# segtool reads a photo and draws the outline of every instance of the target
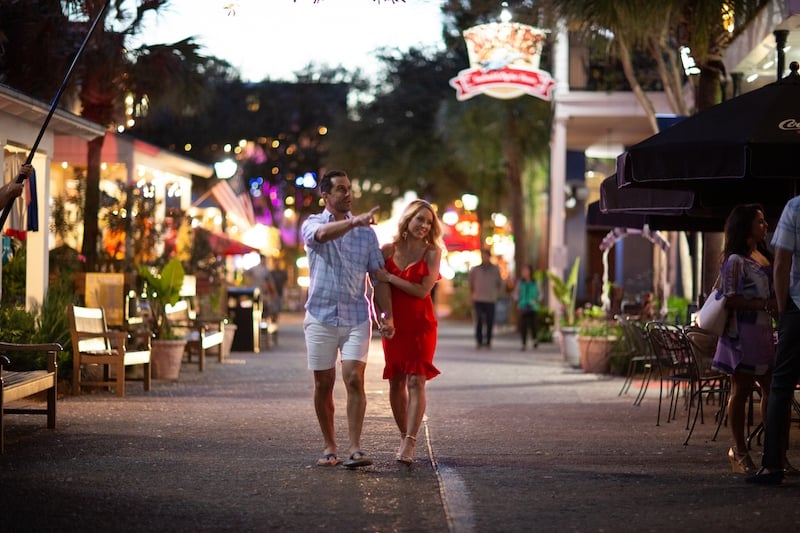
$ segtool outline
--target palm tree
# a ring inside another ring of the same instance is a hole
[[[91,23],[102,13],[91,39],[78,62],[69,87],[60,103],[63,107],[76,107],[74,101],[79,102],[81,116],[110,128],[127,122],[125,97],[131,97],[135,103],[134,112],[144,108],[176,107],[185,113],[199,113],[205,103],[205,84],[203,73],[222,61],[199,55],[197,45],[190,39],[171,44],[160,44],[128,49],[128,42],[141,30],[145,16],[168,5],[169,0],[37,0],[35,5],[11,0],[0,0],[0,46],[7,43],[0,51],[0,80],[39,98],[50,99],[60,85],[63,77]],[[88,142],[87,177],[85,189],[83,253],[89,270],[95,269],[98,261],[98,214],[100,201],[100,161],[104,138]]]
[[[586,36],[610,32],[609,44],[616,52],[629,85],[647,114],[654,133],[658,131],[654,107],[640,81],[640,74],[634,66],[635,54],[645,54],[653,61],[664,92],[674,113],[687,116],[692,111],[686,101],[683,89],[686,80],[679,62],[678,50],[682,46],[689,46],[700,72],[695,100],[697,110],[702,110],[720,101],[722,97],[721,82],[725,75],[721,59],[725,48],[735,35],[722,26],[723,8],[735,14],[736,26],[742,28],[764,3],[764,0],[662,0],[655,2],[636,0],[549,0],[549,4],[568,21],[570,27],[580,31]]]
[[[125,115],[124,98],[130,94],[135,102],[151,101],[161,105],[192,105],[200,108],[204,84],[200,67],[207,60],[198,54],[198,46],[189,39],[170,45],[143,46],[129,52],[126,47],[127,40],[139,32],[145,15],[167,5],[169,0],[140,0],[136,2],[113,0],[112,11],[105,11],[81,63],[79,96],[83,117],[107,126],[123,123]],[[104,137],[89,142],[88,149],[85,214],[98,213],[100,198],[99,190],[101,154]],[[98,218],[90,215],[85,219],[82,251],[87,261],[87,270],[95,268],[98,258]],[[71,17],[83,16],[93,21],[102,10],[105,2],[101,0],[74,0],[64,3]],[[113,30],[108,23],[109,19],[114,21]]]
[[[446,118],[442,132],[446,139],[446,152],[456,154],[471,183],[482,196],[496,197],[498,211],[502,205],[511,205],[511,220],[514,236],[514,258],[517,273],[522,266],[544,258],[540,247],[530,246],[527,230],[525,206],[534,204],[530,200],[539,183],[547,178],[540,172],[541,162],[547,159],[551,111],[550,103],[534,98],[523,97],[512,100],[501,101],[487,97],[477,97],[471,101],[455,103],[451,100],[443,106],[441,116]],[[459,53],[463,63],[462,68],[466,67],[466,53],[464,41],[460,36],[462,31],[477,24],[498,21],[499,3],[492,0],[472,0],[465,9],[463,2],[447,2],[442,10],[448,16],[444,34],[451,49]],[[514,21],[541,27],[552,16],[536,3],[526,2],[514,6]],[[549,57],[542,57],[543,66],[548,63]]]

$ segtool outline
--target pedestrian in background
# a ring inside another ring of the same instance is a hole
[[[267,315],[269,315],[272,306],[277,295],[277,290],[274,283],[271,272],[267,265],[267,258],[262,254],[259,255],[260,260],[258,264],[245,271],[244,275],[247,285],[258,289],[262,303]]]
[[[276,304],[271,311],[271,317],[274,324],[278,323],[279,316],[283,307],[285,287],[288,280],[288,273],[281,263],[277,259],[273,259],[270,269],[271,276],[276,290]]]
[[[540,295],[539,287],[537,282],[532,276],[532,268],[528,265],[522,267],[519,278],[514,289],[514,297],[517,303],[519,329],[521,337],[521,350],[526,351],[528,336],[530,335],[534,348],[538,348],[537,325],[537,319],[539,307]]]
[[[766,418],[762,466],[756,474],[747,478],[747,482],[759,484],[776,485],[782,482],[787,469],[792,473],[797,472],[786,462],[791,416],[791,406],[800,373],[800,195],[788,201],[777,224],[771,243],[775,251],[774,264],[774,286],[776,299],[778,340],[775,366],[773,373]]]
[[[772,255],[765,242],[767,227],[763,208],[756,204],[734,206],[726,221],[724,234],[723,259],[718,282],[719,289],[726,298],[727,324],[717,343],[711,367],[730,375],[730,393],[727,408],[728,422],[734,445],[727,451],[733,473],[753,474],[756,468],[748,452],[745,430],[746,406],[757,382],[761,389],[761,417],[765,421],[773,367],[775,363],[774,338],[769,310],[775,305],[772,280]]]
[[[479,349],[483,346],[491,348],[492,335],[494,326],[496,303],[499,297],[503,282],[499,267],[491,262],[491,252],[487,249],[482,249],[481,254],[482,262],[468,271],[468,283],[474,312],[476,348]]]
[[[437,342],[438,323],[432,299],[432,290],[440,277],[439,272],[443,249],[442,228],[432,206],[424,200],[414,200],[405,209],[398,222],[398,230],[393,242],[381,247],[387,265],[378,277],[390,284],[392,311],[394,318],[395,336],[383,339],[385,362],[383,378],[389,380],[391,409],[401,436],[396,460],[407,465],[412,465],[417,436],[426,408],[426,382],[441,373],[432,363]]]
[[[376,280],[374,274],[385,266],[376,234],[371,228],[377,207],[364,214],[352,215],[352,192],[350,180],[344,171],[332,170],[323,175],[319,187],[325,206],[322,213],[309,216],[302,225],[301,231],[309,262],[310,282],[303,325],[305,334],[309,370],[313,371],[314,383],[313,402],[324,441],[323,453],[317,462],[317,466],[336,466],[339,462],[334,423],[334,388],[337,360],[341,354],[342,375],[347,395],[348,445],[346,467],[370,466],[373,462],[361,448],[361,436],[367,401],[364,386],[364,376],[372,330],[370,316],[371,303],[367,298],[367,273],[373,281],[377,311],[382,313],[381,333],[390,338],[394,333],[389,286]]]

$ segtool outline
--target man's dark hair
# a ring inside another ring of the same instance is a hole
[[[336,177],[347,177],[346,172],[341,170],[330,170],[324,174],[320,182],[319,187],[321,193],[332,193],[332,179]]]

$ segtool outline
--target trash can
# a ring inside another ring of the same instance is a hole
[[[228,287],[227,292],[228,315],[233,318],[233,323],[237,326],[231,347],[231,351],[260,351],[260,326],[262,314],[262,304],[260,290],[254,287]]]

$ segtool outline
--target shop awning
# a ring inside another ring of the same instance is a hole
[[[241,255],[249,253],[260,253],[259,250],[232,238],[223,233],[211,232],[197,227],[195,231],[207,237],[212,252],[216,255]]]

